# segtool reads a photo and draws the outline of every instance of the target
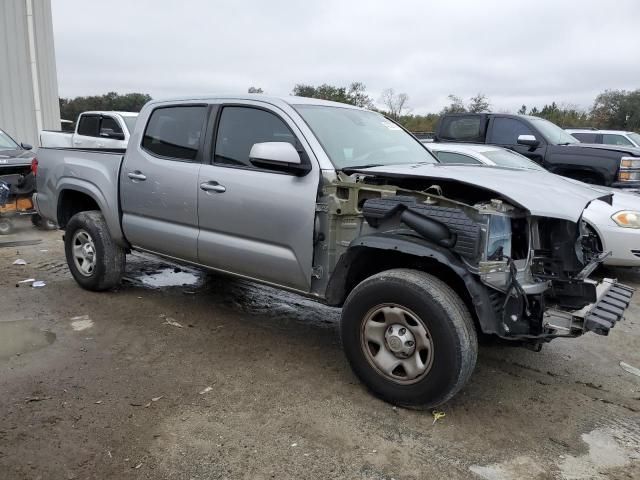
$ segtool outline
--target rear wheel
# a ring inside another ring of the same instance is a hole
[[[6,218],[0,218],[0,235],[7,235],[12,233],[14,229],[14,227],[13,223],[10,219]]]
[[[389,402],[402,405],[432,407],[446,402],[462,388],[472,373],[477,357],[477,338],[472,319],[462,299],[444,282],[424,272],[406,269],[398,269],[383,272],[366,279],[351,292],[343,308],[341,331],[345,353],[355,373],[376,395]]]
[[[115,287],[119,284],[124,271],[126,255],[124,249],[113,242],[102,214],[98,211],[85,211],[74,215],[66,226],[65,241],[65,252],[68,266],[74,278],[80,286],[88,290],[101,291]]]

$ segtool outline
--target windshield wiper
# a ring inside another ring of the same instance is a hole
[[[383,166],[383,164],[367,164],[363,165],[360,165],[344,167],[340,170],[346,173],[352,172],[364,169]]]

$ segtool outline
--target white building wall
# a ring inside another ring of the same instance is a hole
[[[50,0],[0,0],[0,128],[7,132],[19,142],[25,142],[37,146],[39,129],[60,129],[60,118],[51,9]]]

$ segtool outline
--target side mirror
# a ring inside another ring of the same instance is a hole
[[[21,143],[21,147],[25,150],[32,150],[33,148],[34,147],[30,144],[26,143]]]
[[[536,147],[540,145],[540,141],[536,139],[537,138],[533,135],[519,135],[517,139],[517,143],[521,145],[524,145],[532,147]]]
[[[302,162],[300,155],[293,145],[287,142],[264,142],[254,144],[250,151],[249,158],[252,164],[262,168],[294,173],[300,176],[304,175],[311,170],[311,166]]]

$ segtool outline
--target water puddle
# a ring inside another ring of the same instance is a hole
[[[135,285],[152,288],[191,287],[198,286],[202,283],[203,273],[197,270],[182,266],[172,265],[158,258],[151,255],[136,252],[127,257],[127,272],[124,278],[125,282]]]
[[[150,287],[157,288],[180,286],[191,286],[195,285],[199,282],[199,278],[196,274],[179,269],[170,267],[161,270],[155,273],[144,275],[138,277],[142,284]]]
[[[9,322],[0,322],[0,360],[5,360],[15,355],[36,351],[45,347],[51,344],[55,341],[56,337],[54,333],[40,330],[23,321],[11,321]]]

